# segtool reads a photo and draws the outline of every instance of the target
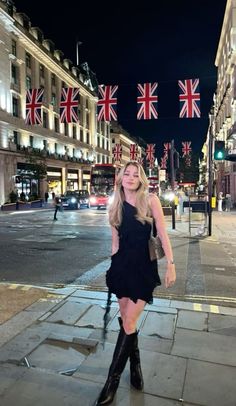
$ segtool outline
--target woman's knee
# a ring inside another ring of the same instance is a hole
[[[136,319],[131,316],[127,315],[126,314],[123,318],[123,327],[126,333],[129,334],[130,334],[136,331]]]

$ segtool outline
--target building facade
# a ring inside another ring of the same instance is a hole
[[[230,192],[233,204],[236,204],[236,0],[228,0],[226,6],[225,14],[216,56],[215,64],[217,67],[217,87],[214,99],[214,115],[213,136],[215,140],[220,140],[225,141],[226,149],[226,153],[225,160],[221,161],[215,161],[215,170],[216,192],[217,196],[222,191],[224,196]]]
[[[43,196],[46,191],[60,194],[68,190],[89,189],[90,175],[90,169],[92,162],[110,162],[110,124],[105,122],[97,124],[97,94],[88,74],[79,67],[73,66],[72,61],[64,57],[63,52],[57,49],[54,43],[49,39],[45,39],[42,31],[37,27],[32,27],[30,19],[23,13],[17,12],[10,0],[0,0],[0,204],[9,201],[9,194],[14,190],[19,196],[22,192],[27,196],[39,194]],[[79,122],[75,123],[60,123],[59,106],[62,88],[79,88],[79,106],[78,110]],[[44,93],[42,109],[42,125],[30,125],[25,123],[26,113],[26,89],[39,89],[44,88]],[[46,176],[36,178],[32,170],[33,165],[46,166]]]
[[[130,162],[130,145],[133,144],[137,144],[137,151],[138,149],[137,158],[138,160],[145,157],[145,149],[146,145],[145,141],[141,139],[137,139],[133,137],[117,123],[113,122],[111,125],[110,131],[111,145],[111,154],[110,156],[111,162],[120,164],[121,166],[125,165],[129,160]],[[122,153],[121,160],[117,161],[114,159],[113,154],[113,148],[114,148],[116,144],[120,144],[122,148]]]

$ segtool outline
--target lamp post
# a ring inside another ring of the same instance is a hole
[[[213,109],[212,107],[209,116],[210,125],[209,128],[209,136],[208,155],[208,201],[209,205],[208,222],[208,233],[210,237],[212,234],[212,185],[213,181],[212,170],[212,165],[213,161],[212,160],[213,140]]]

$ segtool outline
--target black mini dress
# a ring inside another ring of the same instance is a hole
[[[156,286],[161,285],[161,281],[158,272],[157,260],[151,261],[149,256],[148,241],[150,239],[151,225],[146,222],[143,224],[135,218],[137,208],[125,201],[123,203],[123,213],[122,222],[118,229],[119,241],[119,250],[111,258],[111,265],[106,274],[106,282],[110,293],[114,293],[118,298],[127,297],[136,303],[138,298],[150,304],[153,302],[153,291]]]

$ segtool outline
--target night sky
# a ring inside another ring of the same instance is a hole
[[[91,70],[95,72],[99,83],[119,85],[118,102],[118,122],[132,135],[141,137],[148,142],[156,143],[156,153],[158,157],[162,156],[163,142],[169,142],[174,138],[177,149],[181,151],[181,141],[192,141],[193,151],[199,154],[208,129],[208,115],[216,85],[216,69],[214,65],[227,0],[160,0],[143,2],[143,6],[133,6],[127,1],[99,1],[94,5],[86,1],[69,1],[58,7],[58,1],[40,0],[40,2],[26,2],[15,0],[17,11],[26,13],[30,18],[33,26],[37,26],[43,30],[45,38],[49,38],[55,42],[56,49],[62,49],[65,58],[70,58],[76,65],[76,41],[80,40],[83,44],[79,47],[80,63],[87,61]],[[200,78],[201,108],[201,119],[179,119],[178,79]],[[159,118],[155,120],[136,120],[136,83],[158,82],[158,93],[159,101],[158,108]]]

